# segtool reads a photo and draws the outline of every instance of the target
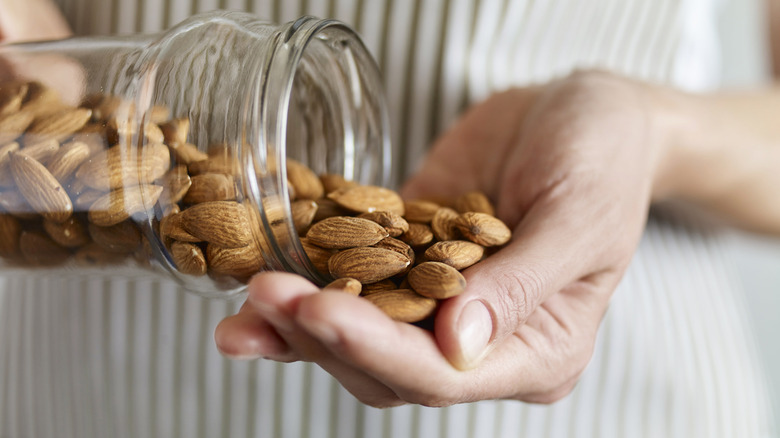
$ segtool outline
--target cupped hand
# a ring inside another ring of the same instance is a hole
[[[263,357],[284,361],[303,360],[317,362],[360,400],[375,407],[413,403],[434,406],[497,398],[549,403],[569,394],[592,356],[597,331],[609,301],[638,244],[652,197],[662,190],[666,152],[652,87],[602,72],[585,72],[539,87],[509,90],[491,97],[469,110],[434,146],[415,177],[402,190],[407,197],[454,195],[473,189],[481,190],[495,201],[498,216],[513,229],[513,239],[506,247],[463,272],[469,284],[464,294],[444,301],[436,312],[434,333],[409,324],[394,322],[367,301],[346,294],[321,290],[307,281],[291,274],[263,273],[251,280],[247,302],[238,314],[224,320],[216,330],[216,342],[222,353],[232,357]]]

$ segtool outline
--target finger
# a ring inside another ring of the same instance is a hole
[[[276,331],[297,357],[316,363],[338,380],[342,386],[362,402],[375,407],[392,407],[403,403],[397,395],[384,385],[362,371],[344,363],[323,346],[320,340],[312,336],[301,327],[294,316],[299,305],[312,297],[331,292],[320,292],[319,288],[298,275],[282,273],[263,273],[254,277],[249,286],[249,294],[247,302],[256,312],[274,326]],[[332,293],[358,300],[358,298],[341,292]]]
[[[0,0],[0,37],[0,41],[5,42],[42,40],[63,38],[70,35],[70,29],[60,12],[54,4],[48,0]]]
[[[440,348],[455,366],[461,369],[473,368],[490,352],[491,348],[516,331],[548,297],[591,273],[596,265],[589,261],[593,258],[587,243],[581,236],[587,234],[581,228],[581,224],[565,202],[560,202],[553,199],[539,199],[515,229],[511,243],[505,248],[463,272],[468,286],[463,294],[442,303],[436,318],[436,335]]]
[[[276,332],[274,328],[249,306],[244,305],[237,314],[226,318],[219,323],[215,330],[215,342],[220,353],[233,360],[250,360],[262,357],[284,362],[292,362],[300,359],[292,351],[286,343]]]

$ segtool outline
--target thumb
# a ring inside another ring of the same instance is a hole
[[[465,271],[464,275],[467,281],[467,288],[464,293],[442,303],[436,318],[435,332],[440,349],[453,365],[460,369],[469,369],[474,367],[497,345],[508,336],[512,335],[547,298],[585,275],[587,267],[584,263],[585,255],[577,249],[575,234],[576,226],[567,213],[543,208],[535,208],[530,211],[516,228],[511,243],[506,247]]]

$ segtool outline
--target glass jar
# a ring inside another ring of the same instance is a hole
[[[364,184],[387,185],[391,170],[387,113],[377,66],[355,32],[340,22],[307,17],[279,26],[243,13],[219,11],[195,16],[162,34],[122,37],[81,38],[0,46],[0,253],[4,269],[65,267],[69,270],[98,266],[107,269],[147,267],[174,277],[185,289],[207,296],[229,296],[241,291],[251,274],[264,270],[294,271],[322,285],[330,278],[316,269],[306,255],[292,219],[295,191],[287,171],[335,175]]]

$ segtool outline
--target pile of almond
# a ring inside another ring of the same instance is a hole
[[[335,174],[316,175],[308,166],[289,158],[286,162],[290,214],[284,212],[287,200],[272,196],[262,200],[262,215],[240,191],[243,175],[233,147],[212,144],[205,152],[194,145],[187,118],[171,118],[168,109],[155,106],[144,112],[140,121],[132,103],[109,95],[90,96],[77,106],[64,104],[55,91],[37,82],[16,81],[0,83],[0,255],[7,263],[28,266],[52,266],[67,263],[99,265],[136,261],[147,265],[156,255],[181,274],[192,277],[208,276],[227,288],[235,288],[259,271],[280,268],[268,260],[273,247],[294,244],[280,239],[289,218],[312,265],[326,277],[336,279],[324,288],[343,290],[367,298],[396,320],[415,323],[433,314],[438,301],[462,293],[466,283],[460,271],[483,259],[487,252],[508,242],[511,232],[494,214],[493,206],[485,196],[473,191],[450,201],[404,200],[394,191],[381,187],[360,185]],[[275,179],[276,171],[270,163],[265,175]]]
[[[397,321],[418,322],[434,314],[438,301],[458,295],[465,290],[466,280],[460,272],[483,259],[489,250],[502,246],[510,240],[511,232],[505,224],[494,216],[494,208],[486,196],[479,192],[468,192],[452,200],[403,200],[396,192],[382,187],[359,185],[336,175],[316,175],[300,163],[288,161],[288,178],[297,196],[292,204],[293,220],[300,235],[304,250],[317,269],[336,278],[324,289],[337,289],[365,297]]]

